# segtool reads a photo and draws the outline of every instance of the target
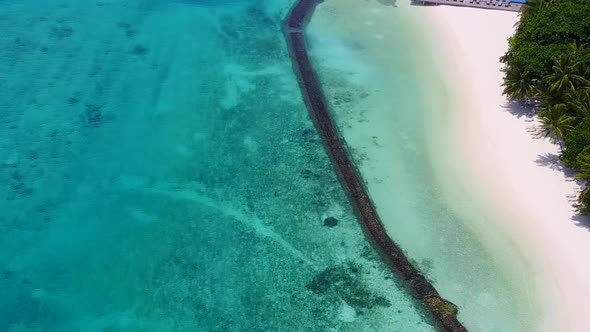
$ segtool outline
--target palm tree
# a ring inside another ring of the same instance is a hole
[[[567,106],[563,104],[556,104],[558,105],[553,105],[540,113],[541,129],[540,134],[544,137],[549,137],[554,143],[558,143],[562,154],[563,152],[562,138],[572,129],[575,118],[566,114]]]
[[[532,15],[536,13],[541,9],[544,7],[548,6],[550,4],[551,0],[528,0],[522,7],[522,15],[526,15],[527,16]]]
[[[579,155],[577,159],[577,164],[580,170],[576,175],[577,178],[588,181],[590,180],[590,152],[587,146]],[[590,188],[586,182],[586,185],[579,195],[577,207],[579,213],[584,214],[590,214]]]
[[[567,103],[569,108],[573,110],[579,118],[583,118],[590,115],[590,88],[585,87],[583,88],[579,88],[571,93],[567,95],[566,100],[567,98]]]
[[[582,44],[580,45],[575,41],[567,45],[567,53],[577,58],[586,56],[588,52],[586,45]]]
[[[590,214],[590,188],[587,182],[584,188],[581,192],[578,198],[578,202],[579,203],[574,206],[577,208],[578,213],[583,214],[581,215],[586,215]]]
[[[563,95],[569,91],[574,91],[579,86],[586,86],[590,84],[590,81],[587,80],[580,71],[581,63],[573,61],[573,60],[567,53],[563,53],[558,57],[554,57],[553,60],[554,63],[552,68],[553,72],[545,77],[545,79],[549,85],[549,92]]]
[[[576,163],[580,170],[576,175],[577,178],[585,180],[590,181],[590,149],[589,151],[587,146],[582,152],[578,155]]]
[[[538,92],[536,84],[536,80],[532,79],[528,73],[523,68],[519,66],[509,68],[506,72],[506,76],[503,85],[503,94],[508,96],[512,99],[523,101],[528,101],[534,97]]]

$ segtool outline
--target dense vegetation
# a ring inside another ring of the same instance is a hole
[[[577,177],[590,182],[590,0],[529,0],[524,7],[516,33],[509,41],[509,50],[500,60],[505,63],[504,93],[513,100],[534,105],[538,111],[541,124],[541,134],[552,139],[561,149],[563,162],[568,166],[578,170]],[[579,213],[590,214],[590,190],[587,185],[579,197]]]

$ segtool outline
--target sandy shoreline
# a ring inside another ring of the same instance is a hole
[[[529,282],[530,271],[528,261],[519,256],[513,265],[503,264],[504,257],[519,251],[514,241],[498,230],[490,213],[481,214],[481,207],[485,199],[461,192],[459,196],[447,194],[445,189],[454,186],[438,182],[437,170],[445,179],[461,179],[465,172],[457,167],[442,169],[440,160],[451,159],[462,166],[464,158],[453,157],[443,148],[430,158],[429,151],[434,145],[428,126],[434,110],[442,114],[452,110],[447,104],[458,98],[449,98],[448,82],[455,82],[439,73],[439,67],[446,65],[443,51],[429,47],[429,36],[423,33],[425,29],[423,8],[401,4],[397,8],[374,1],[341,0],[324,2],[315,13],[307,32],[311,45],[310,49],[325,90],[337,125],[358,163],[371,195],[389,235],[398,243],[433,282],[441,293],[460,307],[459,318],[472,331],[529,331],[539,312],[530,286],[523,289],[521,285]],[[437,141],[446,137],[441,122]],[[342,96],[348,96],[349,103],[342,102]],[[431,40],[438,43],[444,39],[437,37]]]
[[[497,215],[500,228],[517,242],[525,257],[531,261],[538,275],[531,276],[534,290],[542,300],[542,318],[535,330],[550,331],[581,331],[590,329],[589,305],[587,300],[590,296],[590,267],[585,256],[590,250],[590,234],[586,221],[576,216],[572,204],[580,188],[571,176],[566,176],[558,158],[559,148],[547,140],[535,138],[538,123],[528,110],[511,104],[501,95],[502,73],[499,58],[507,48],[507,38],[513,34],[518,17],[516,13],[444,6],[436,7],[416,7],[436,33],[432,46],[440,50],[443,60],[438,64],[444,68],[455,110],[450,112],[452,119],[448,133],[452,133],[455,147],[465,163],[462,168],[474,177],[467,176],[462,184],[468,192],[483,196]]]

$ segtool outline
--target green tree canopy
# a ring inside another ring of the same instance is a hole
[[[549,137],[554,143],[558,143],[563,153],[562,139],[574,128],[573,126],[575,119],[573,116],[567,115],[566,111],[566,107],[563,103],[551,106],[540,114],[541,126],[541,134],[545,137]]]

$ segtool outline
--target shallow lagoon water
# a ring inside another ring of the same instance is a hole
[[[0,2],[0,262],[0,331],[432,331],[432,327],[369,245],[355,219],[301,99],[279,25],[291,2],[287,1],[234,2],[129,0],[125,1],[22,0]]]
[[[517,247],[496,228],[497,218],[475,193],[458,190],[452,186],[469,180],[469,173],[443,166],[448,158],[463,157],[450,149],[450,138],[443,136],[447,132],[442,128],[449,120],[444,118],[454,111],[449,100],[448,85],[437,66],[439,53],[428,45],[428,26],[410,5],[400,3],[398,7],[384,1],[341,0],[324,2],[318,8],[307,31],[313,61],[328,100],[330,111],[367,186],[370,195],[390,236],[398,243],[443,296],[459,306],[459,318],[470,331],[531,331],[540,311],[537,300],[529,290],[531,270],[527,270],[527,262],[519,257]],[[484,232],[476,226],[482,224],[490,226]]]

